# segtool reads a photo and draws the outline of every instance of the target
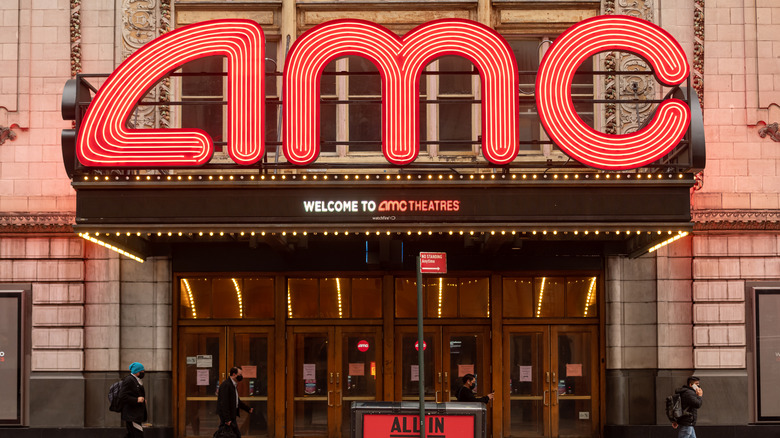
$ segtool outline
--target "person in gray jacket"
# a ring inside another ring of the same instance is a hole
[[[686,385],[676,390],[680,396],[683,415],[679,417],[677,422],[672,423],[673,428],[678,429],[678,438],[696,438],[694,427],[697,420],[697,411],[702,405],[702,401],[703,391],[700,384],[700,379],[695,376],[690,376],[687,380]]]

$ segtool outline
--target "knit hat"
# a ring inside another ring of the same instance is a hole
[[[129,369],[131,374],[135,374],[141,371],[144,371],[144,367],[141,363],[137,362],[132,362],[134,363],[130,364]]]

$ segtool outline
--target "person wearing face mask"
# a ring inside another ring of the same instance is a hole
[[[697,411],[702,405],[703,390],[702,390],[699,377],[691,376],[687,380],[686,385],[675,391],[680,394],[681,406],[683,414],[676,422],[672,423],[673,428],[678,429],[678,438],[696,438],[694,427],[697,420]]]
[[[494,398],[494,392],[482,397],[476,397],[473,392],[476,385],[476,376],[472,374],[467,374],[462,377],[463,385],[458,390],[456,396],[457,400],[463,402],[482,402],[486,404]]]
[[[254,410],[241,401],[238,394],[238,383],[243,380],[243,372],[241,367],[232,367],[229,372],[229,378],[224,381],[219,387],[218,393],[217,410],[220,419],[220,423],[230,427],[238,438],[240,438],[241,434],[236,419],[240,414],[238,409],[242,409],[251,414]]]
[[[145,400],[145,391],[142,382],[145,373],[143,364],[134,361],[129,367],[130,373],[122,382],[121,388],[119,394],[122,405],[121,419],[126,422],[127,438],[142,438],[144,435],[142,424],[147,421],[147,412]]]

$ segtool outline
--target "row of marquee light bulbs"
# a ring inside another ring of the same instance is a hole
[[[144,259],[123,249],[97,238],[101,233],[95,231],[93,238],[89,233],[86,232],[77,234],[84,239],[102,246],[139,262],[143,263]],[[667,239],[649,248],[647,252],[653,252],[660,248],[680,239],[690,234],[685,231],[679,231],[675,235],[670,229],[666,234],[672,236]],[[277,235],[286,236],[289,234],[285,231],[278,233],[274,232],[268,233],[264,231],[257,233],[253,231],[248,233],[242,231],[239,233],[227,233],[231,236],[245,236],[247,233],[251,236],[265,236],[269,234],[273,236]],[[206,235],[212,237],[216,235],[220,236],[224,236],[225,232],[210,232],[206,233],[202,232],[196,233],[186,233],[187,237],[202,237]],[[346,236],[350,235],[350,231],[334,231],[332,234],[337,237],[340,234]],[[446,235],[455,235],[462,236],[467,233],[463,231],[456,232],[450,230]],[[473,236],[478,232],[469,230],[468,235]],[[179,231],[176,236],[182,237],[186,234]],[[329,235],[328,230],[321,233],[324,237]],[[548,235],[548,231],[544,230],[540,233],[545,236]],[[289,233],[294,236],[298,235],[297,230]],[[512,231],[508,233],[512,235],[517,235],[518,231]],[[166,236],[173,236],[174,232],[166,232]],[[416,235],[420,236],[423,235],[423,231],[417,231]],[[598,236],[601,231],[597,230],[592,233]],[[635,235],[641,235],[643,231],[637,230]],[[632,231],[626,230],[625,235],[631,235]],[[621,234],[620,229],[613,232],[617,235]],[[157,232],[156,235],[161,237],[165,233]],[[529,233],[537,236],[537,231],[535,230]],[[392,231],[386,231],[386,235],[393,235]],[[411,235],[416,234],[411,231],[407,231],[406,234]],[[428,231],[426,235],[433,235],[434,231]],[[490,231],[489,235],[496,235],[496,231]],[[551,234],[556,235],[560,232],[553,230]],[[303,231],[301,235],[306,236],[310,233]],[[504,235],[509,234],[502,230],[499,234]],[[365,231],[366,236],[371,235],[371,231]],[[137,232],[135,236],[140,237],[143,233]],[[579,231],[573,231],[573,235],[579,235]],[[116,231],[115,236],[120,236],[123,234]],[[126,231],[125,236],[130,236],[133,234]],[[395,232],[396,236],[405,234],[400,232]],[[587,230],[582,233],[587,235],[591,232]],[[353,232],[352,235],[360,235],[360,232]],[[375,235],[381,235],[381,231],[376,231]],[[657,234],[662,235],[662,231],[658,229]],[[112,233],[102,233],[110,237]],[[438,232],[437,235],[444,235],[444,232]],[[153,233],[146,233],[146,236],[152,236]],[[645,232],[649,235],[653,233],[650,231]],[[479,232],[481,236],[487,232]],[[525,235],[530,234],[527,232],[521,232]],[[610,231],[605,231],[605,234],[610,234]],[[318,235],[315,231],[312,235]]]
[[[144,177],[137,175],[133,178],[124,175],[124,180],[147,181],[191,181],[196,180],[201,181],[205,179],[209,181],[233,181],[237,179],[241,181],[269,180],[273,181],[280,180],[319,180],[326,181],[330,179],[348,181],[352,179],[358,181],[362,179],[369,180],[373,179],[381,180],[382,174],[328,175],[287,174],[275,175],[217,175],[168,175],[164,178],[160,175],[148,175]],[[611,173],[577,174],[565,173],[561,175],[557,174],[520,174],[516,173],[506,174],[490,174],[489,178],[485,173],[479,175],[471,174],[467,176],[462,174],[458,175],[458,180],[513,179],[531,180],[544,179],[562,180],[577,179],[603,179],[612,179],[619,180],[623,177],[628,180],[633,177],[638,180],[644,179],[648,180],[668,178],[673,178],[673,174],[669,173],[646,174],[640,173]],[[429,174],[424,179],[422,174],[416,174],[417,180],[454,180],[456,175]],[[101,181],[101,176],[93,175],[92,181]],[[412,174],[406,174],[406,180],[415,180]],[[404,179],[402,174],[395,174],[395,179],[400,180]],[[111,181],[113,177],[103,176],[102,181]],[[85,175],[82,180],[90,182],[90,175]],[[393,175],[385,175],[385,180],[393,180]],[[123,178],[115,175],[112,180],[118,181]],[[684,178],[684,174],[680,173],[676,175],[678,179]]]

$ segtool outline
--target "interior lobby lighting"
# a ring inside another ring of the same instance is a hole
[[[183,280],[186,289],[189,302],[192,314],[193,319],[197,319],[197,316],[195,304],[190,285],[188,281],[185,277]]]
[[[231,278],[232,281],[237,294],[237,297],[239,309],[239,317],[243,319],[243,305],[242,294],[240,288],[236,279],[235,278]]]
[[[336,278],[337,293],[338,305],[338,310],[339,318],[343,318],[342,303],[342,297],[340,285],[340,279]]]
[[[144,263],[144,259],[131,253],[117,247],[108,243],[92,237],[87,234],[89,233],[79,233],[78,235],[84,239],[102,246],[134,260],[140,263]]]
[[[680,232],[679,234],[660,243],[655,245],[648,250],[650,253],[655,251],[662,247],[667,245],[688,235],[690,233],[686,232]]]
[[[587,317],[588,315],[589,307],[592,306],[593,302],[595,299],[595,289],[596,277],[592,277],[588,293],[586,300],[584,311],[584,316]]]
[[[536,313],[536,317],[540,317],[542,304],[543,303],[544,289],[546,281],[546,277],[543,277],[540,289],[539,296]]]

